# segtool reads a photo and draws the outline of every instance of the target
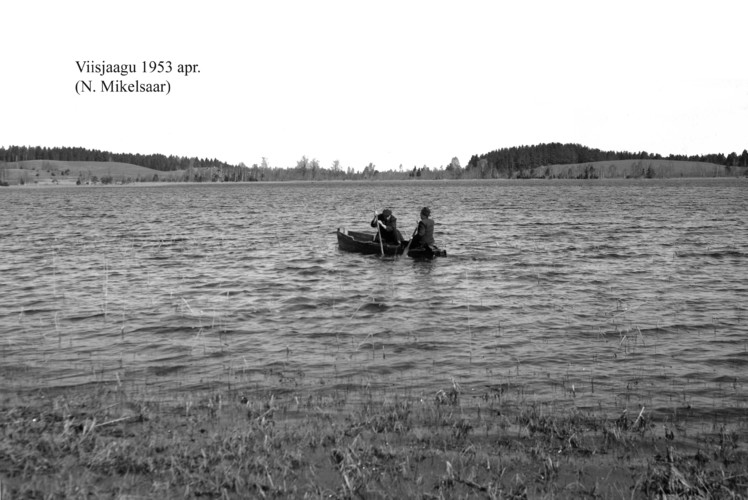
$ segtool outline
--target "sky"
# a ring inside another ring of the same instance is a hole
[[[122,153],[160,154],[217,159],[233,164],[267,163],[273,167],[292,167],[303,157],[360,171],[371,162],[380,170],[445,167],[455,156],[464,167],[471,157],[506,147],[554,142],[576,143],[598,149],[684,155],[741,152],[748,147],[748,29],[745,22],[748,6],[744,1],[580,1],[576,0],[472,1],[297,1],[140,1],[30,0],[3,4],[0,48],[2,52],[0,145],[76,146]],[[170,93],[104,92],[102,82],[169,84]],[[137,72],[126,75],[80,72],[84,60],[96,64],[135,64]],[[165,72],[145,73],[149,61],[164,62]],[[199,71],[189,75],[178,72],[179,65],[195,65]],[[85,92],[79,81],[90,82],[95,92]]]

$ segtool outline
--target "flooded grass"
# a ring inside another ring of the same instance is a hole
[[[652,422],[646,413],[612,416],[574,409],[558,410],[536,403],[476,407],[463,404],[458,386],[437,392],[430,400],[408,400],[392,396],[370,397],[354,404],[350,395],[258,394],[250,397],[236,391],[215,392],[162,404],[144,393],[129,394],[120,386],[100,383],[85,390],[41,391],[5,401],[0,412],[0,489],[3,498],[545,498],[745,498],[748,493],[747,429],[719,427],[695,437],[676,430],[680,422]]]

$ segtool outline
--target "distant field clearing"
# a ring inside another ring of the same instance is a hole
[[[28,161],[14,162],[6,164],[3,180],[11,185],[22,184],[76,184],[80,178],[81,183],[99,183],[104,179],[111,179],[112,183],[133,182],[168,181],[178,181],[183,179],[184,170],[168,171],[160,171],[127,163],[113,162],[88,161],[30,160]]]

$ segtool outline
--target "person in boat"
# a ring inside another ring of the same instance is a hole
[[[434,222],[430,217],[431,213],[429,207],[423,207],[420,212],[420,218],[417,229],[411,241],[411,248],[427,247],[432,250],[436,249],[433,233],[434,229]]]
[[[392,215],[392,211],[389,209],[384,209],[381,214],[377,212],[371,222],[371,227],[378,228],[378,233],[374,240],[379,242],[379,236],[381,233],[382,241],[385,243],[398,245],[403,243],[403,238],[400,232],[397,228],[397,219]]]

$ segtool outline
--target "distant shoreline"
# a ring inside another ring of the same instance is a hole
[[[101,161],[78,161],[32,160],[0,164],[0,182],[4,185],[44,186],[107,185],[140,185],[145,186],[178,183],[212,184],[229,183],[306,182],[401,181],[476,180],[543,179],[553,180],[562,179],[588,180],[605,179],[663,179],[748,178],[748,167],[727,166],[704,162],[655,159],[640,160],[617,160],[541,166],[513,170],[507,175],[498,175],[496,169],[483,166],[472,168],[451,167],[436,169],[423,168],[415,172],[406,170],[392,171],[338,172],[334,174],[324,169],[317,171],[291,169],[272,169],[266,170],[253,166],[246,177],[234,177],[214,168],[197,168],[186,170],[161,171],[132,164]]]
[[[85,184],[79,185],[72,181],[64,181],[56,183],[45,181],[26,184],[14,184],[0,187],[0,191],[4,189],[13,190],[41,190],[67,188],[77,188],[81,189],[90,188],[148,188],[173,186],[206,186],[279,185],[290,185],[307,184],[311,185],[330,184],[349,184],[370,183],[374,184],[401,183],[427,184],[448,182],[482,184],[500,183],[509,184],[527,184],[544,183],[548,185],[576,183],[593,186],[607,183],[611,184],[632,185],[638,183],[642,184],[681,181],[685,183],[702,182],[717,182],[748,185],[748,177],[729,176],[709,177],[689,176],[691,177],[626,178],[618,177],[586,179],[568,178],[536,178],[462,179],[425,179],[421,180],[405,179],[336,180],[306,181],[301,180],[245,182],[190,182],[186,181],[140,182],[101,184]]]
[[[353,184],[366,183],[377,184],[400,183],[428,184],[439,183],[455,183],[523,185],[542,184],[550,186],[555,184],[604,185],[637,185],[673,183],[680,181],[684,183],[719,183],[735,185],[748,185],[748,178],[740,177],[675,177],[651,179],[631,178],[579,179],[554,179],[534,178],[492,179],[478,180],[474,179],[456,180],[424,180],[420,181],[406,180],[364,180],[344,181],[340,180],[318,181],[281,181],[245,182],[145,182],[118,184],[77,185],[73,183],[40,183],[24,185],[12,185],[0,187],[0,193],[3,189],[15,191],[36,191],[77,188],[82,190],[87,189],[149,188],[170,187],[207,186],[217,187],[224,186],[228,188],[232,186],[291,185]]]

